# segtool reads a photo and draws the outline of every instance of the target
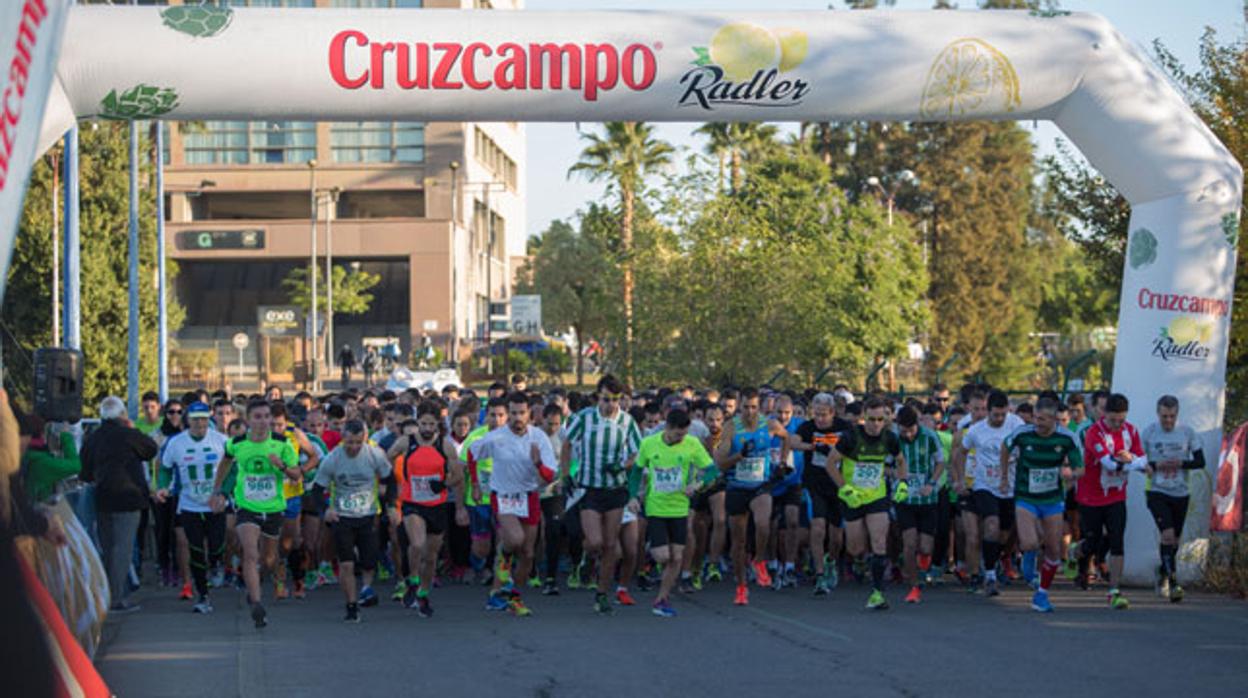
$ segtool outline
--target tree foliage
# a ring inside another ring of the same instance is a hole
[[[129,141],[127,124],[107,122],[80,127],[81,337],[84,356],[84,395],[88,412],[106,395],[127,395],[128,319]],[[52,343],[52,158],[59,156],[59,147],[37,162],[32,172],[5,289],[3,316],[5,328],[6,385],[20,398],[29,398],[32,374],[27,352]],[[157,383],[157,347],[156,228],[151,139],[141,132],[140,153],[140,383],[141,390],[155,390]],[[178,267],[168,260],[168,329],[172,337],[181,326],[185,315],[172,290]]]
[[[360,270],[349,270],[344,265],[334,265],[332,274],[333,288],[333,310],[336,315],[358,315],[368,312],[375,296],[370,292],[381,280],[380,275]],[[281,282],[287,293],[289,302],[302,308],[304,312],[310,314],[310,305],[311,293],[307,267],[299,267],[291,270]],[[317,297],[318,301],[318,313],[327,312],[329,299],[327,286],[324,282],[324,260],[318,259],[317,269],[318,277]]]

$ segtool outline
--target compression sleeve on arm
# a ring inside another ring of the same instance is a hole
[[[1183,461],[1182,464],[1182,469],[1187,470],[1193,470],[1204,469],[1206,466],[1203,449],[1196,449],[1192,454],[1192,459]]]

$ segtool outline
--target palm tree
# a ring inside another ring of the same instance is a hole
[[[723,174],[725,159],[731,159],[731,188],[733,192],[740,191],[743,159],[755,158],[766,154],[778,145],[776,138],[778,131],[777,127],[768,124],[735,122],[733,123],[707,123],[696,129],[695,133],[707,136],[709,141],[706,147],[706,153],[718,157],[720,165],[720,189],[723,190]]]
[[[653,127],[643,122],[606,122],[604,135],[585,133],[580,134],[588,143],[582,152],[579,161],[569,169],[568,176],[581,172],[590,181],[607,180],[619,190],[622,210],[620,233],[623,280],[623,301],[625,320],[624,365],[625,378],[631,386],[633,369],[633,268],[632,249],[635,202],[646,175],[670,163],[674,150],[670,143],[655,139]]]

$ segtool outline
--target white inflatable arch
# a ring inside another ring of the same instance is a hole
[[[596,121],[700,121],[1044,119],[1054,121],[1133,206],[1119,322],[1113,386],[1130,397],[1134,422],[1149,423],[1157,396],[1173,393],[1183,402],[1183,420],[1202,434],[1207,459],[1218,453],[1242,178],[1241,168],[1157,69],[1105,20],[1096,15],[1010,11],[695,13],[663,12],[482,12],[447,10],[305,10],[78,6],[72,9],[40,139],[45,149],[79,118]],[[1127,578],[1150,582],[1156,558],[1155,534],[1137,481],[1132,488]]]

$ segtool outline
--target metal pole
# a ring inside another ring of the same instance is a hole
[[[79,145],[78,130],[75,126],[67,132],[65,139],[63,176],[64,198],[64,272],[63,286],[64,300],[63,304],[64,347],[81,350],[80,317],[80,241],[79,218]]]
[[[336,360],[336,346],[334,336],[334,308],[333,285],[333,240],[332,225],[337,195],[331,191],[327,204],[327,220],[326,225],[327,243],[326,256],[327,260],[326,279],[327,305],[326,303],[327,359],[329,373],[332,375],[335,370]]]
[[[316,194],[316,171],[317,161],[313,159],[308,162],[311,174],[310,194],[311,206],[311,220],[310,265],[309,269],[311,293],[309,320],[309,334],[311,350],[311,378],[313,391],[319,390],[317,314],[318,297],[317,242],[317,221],[319,212]]]
[[[165,220],[163,156],[164,148],[164,124],[157,121],[155,147],[156,231],[158,273],[158,392],[162,405],[168,398],[168,345],[167,284]]]
[[[487,308],[485,328],[485,340],[487,351],[487,374],[493,375],[493,350],[491,337],[492,313],[492,299],[493,295],[492,282],[493,249],[494,237],[493,215],[490,206],[490,193],[491,187],[487,185],[484,192],[485,213],[487,225],[487,241],[486,256]]]
[[[54,156],[51,160],[53,178],[52,189],[52,214],[53,220],[51,232],[52,252],[51,266],[52,272],[52,286],[51,290],[53,334],[52,345],[58,347],[61,343],[61,314],[60,291],[60,240],[59,175],[60,163]]]
[[[129,152],[129,193],[128,288],[129,303],[128,308],[128,370],[127,375],[129,412],[131,419],[137,419],[140,393],[139,388],[139,247],[138,212],[139,206],[138,191],[139,123],[132,120],[129,124],[130,147]]]

